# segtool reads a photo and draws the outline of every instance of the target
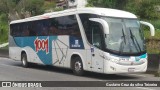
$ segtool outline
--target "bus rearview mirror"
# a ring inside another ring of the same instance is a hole
[[[89,18],[90,21],[96,22],[100,23],[103,27],[104,31],[104,33],[108,35],[109,33],[109,27],[108,23],[104,20],[99,18]]]
[[[146,26],[150,27],[151,36],[155,36],[155,29],[153,25],[151,23],[143,21],[140,21],[140,23]]]

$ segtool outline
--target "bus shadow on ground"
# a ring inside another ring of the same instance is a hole
[[[136,78],[136,80],[140,78],[141,78],[141,77],[125,74],[104,74],[92,72],[85,71],[85,74],[82,76],[80,77],[86,77],[95,79],[106,80],[135,80]],[[44,71],[51,72],[55,73],[54,72],[63,74],[74,75],[72,71],[72,70],[69,69],[56,67],[52,66],[48,66],[36,64],[31,63],[28,68],[39,70]],[[12,65],[20,67],[24,68],[20,65],[22,64],[20,63],[15,64],[17,63],[13,64]]]

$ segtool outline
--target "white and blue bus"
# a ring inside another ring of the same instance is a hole
[[[10,24],[9,47],[9,55],[11,59],[22,61],[22,66],[27,67],[31,63],[35,63],[47,65],[52,65],[58,67],[71,68],[76,75],[82,75],[84,71],[89,71],[108,74],[127,73],[141,72],[145,72],[147,68],[147,57],[145,40],[141,26],[144,25],[150,27],[151,34],[153,37],[154,33],[154,28],[152,24],[146,22],[140,21],[137,18],[134,14],[124,11],[112,9],[102,8],[76,8],[78,9],[73,9],[56,12],[46,14],[28,18],[20,20],[12,21]]]

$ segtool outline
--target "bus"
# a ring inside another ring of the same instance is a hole
[[[146,26],[150,28],[151,34],[153,37],[155,33],[153,25],[147,22],[139,21],[137,17],[133,14],[129,12],[114,9],[104,8],[86,8],[80,8],[72,9],[56,12],[48,13],[41,15],[23,19],[19,20],[12,21],[10,24],[9,45],[9,58],[22,62],[23,67],[27,67],[30,63],[34,63],[46,65],[52,65],[58,67],[68,68],[73,70],[74,74],[78,75],[82,75],[86,71],[96,72],[101,73],[108,74],[131,73],[145,72],[147,69],[147,56],[145,39],[142,26]]]

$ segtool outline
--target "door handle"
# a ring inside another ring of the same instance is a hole
[[[95,55],[96,54],[92,54],[93,58]]]

